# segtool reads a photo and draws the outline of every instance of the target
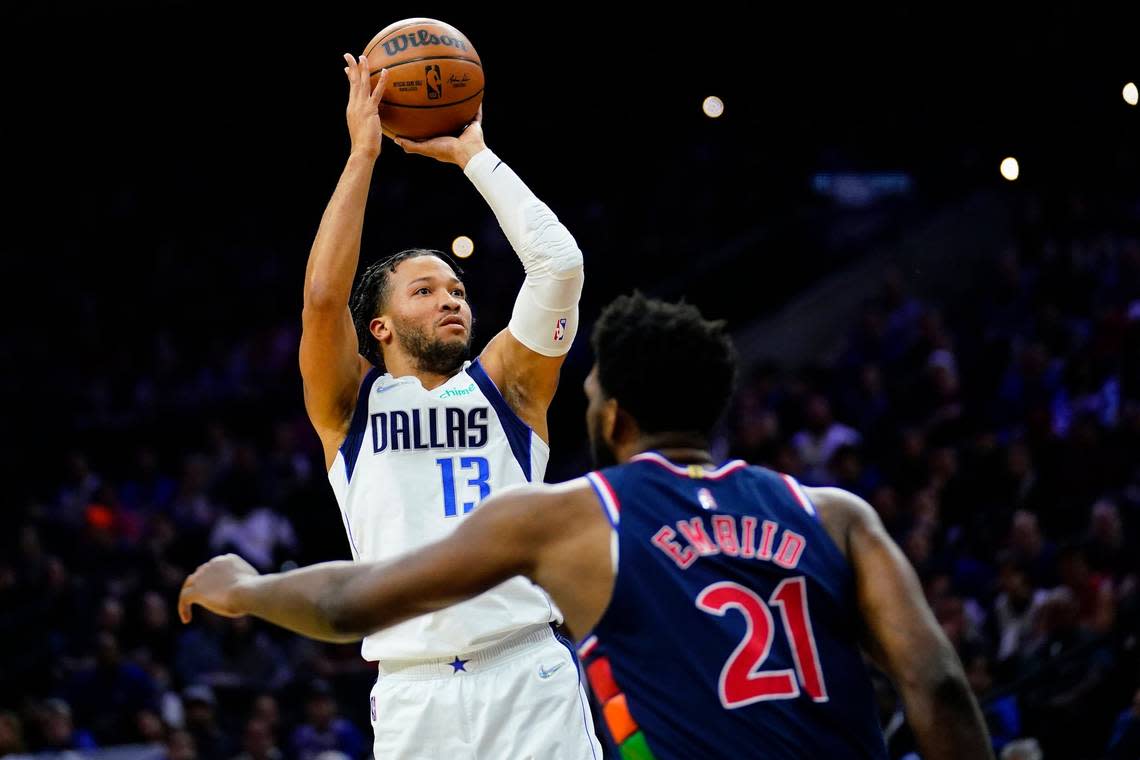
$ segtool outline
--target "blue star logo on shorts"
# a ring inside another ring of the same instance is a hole
[[[461,660],[457,655],[454,660],[450,664],[453,668],[453,673],[457,673],[461,671],[466,672],[465,664],[471,660]]]

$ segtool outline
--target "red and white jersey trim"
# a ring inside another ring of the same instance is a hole
[[[801,507],[810,515],[815,516],[816,512],[813,504],[800,484],[793,477],[781,473],[781,477]]]
[[[585,476],[592,486],[606,510],[608,516],[612,525],[616,527],[620,521],[620,503],[615,492],[606,478],[598,472],[590,472]]]
[[[689,467],[683,467],[675,464],[656,452],[644,452],[632,457],[629,461],[633,462],[644,461],[652,462],[665,468],[677,475],[685,477],[693,477]],[[694,465],[690,467],[700,467],[702,471],[700,477],[704,479],[717,480],[748,466],[743,460],[733,460],[715,469],[708,469],[700,465]]]

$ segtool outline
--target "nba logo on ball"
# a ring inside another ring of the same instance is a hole
[[[425,73],[428,100],[436,100],[442,97],[442,79],[439,65],[429,65],[425,67]]]
[[[567,320],[564,318],[560,318],[556,323],[553,336],[555,341],[562,341],[565,336]]]

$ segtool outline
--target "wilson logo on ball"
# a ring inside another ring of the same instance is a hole
[[[435,45],[442,45],[456,48],[466,52],[468,48],[464,41],[444,35],[435,35],[421,29],[414,34],[402,34],[382,43],[385,53],[390,56],[395,55],[411,46],[416,47]]]

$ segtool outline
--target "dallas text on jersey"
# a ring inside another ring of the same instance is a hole
[[[397,451],[409,451],[435,449],[480,448],[488,443],[488,406],[466,409],[454,407],[387,411],[371,414],[373,453],[380,453],[386,450]]]

